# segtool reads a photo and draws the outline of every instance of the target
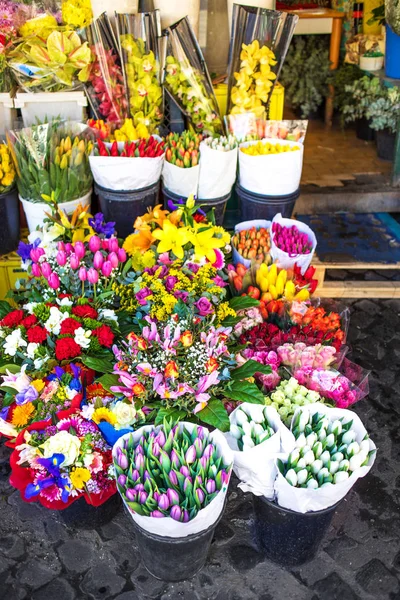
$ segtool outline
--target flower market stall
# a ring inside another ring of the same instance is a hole
[[[216,527],[226,506],[233,471],[241,488],[253,498],[259,550],[280,564],[302,563],[313,556],[333,514],[358,479],[367,475],[374,462],[376,447],[352,407],[368,395],[368,372],[350,360],[346,341],[349,324],[349,309],[320,299],[312,260],[318,241],[310,226],[290,218],[298,193],[303,157],[304,125],[268,122],[267,105],[293,33],[296,16],[261,10],[259,28],[248,45],[242,35],[252,22],[245,8],[239,9],[238,25],[232,47],[228,128],[219,114],[208,72],[189,21],[185,18],[167,28],[161,40],[159,12],[116,15],[115,27],[105,14],[92,22],[89,6],[64,1],[61,26],[52,15],[26,16],[4,57],[15,80],[28,96],[37,89],[57,99],[57,94],[83,84],[94,116],[86,122],[61,114],[7,130],[7,143],[0,146],[0,203],[10,233],[2,241],[2,253],[15,249],[18,239],[18,195],[30,230],[17,245],[24,275],[0,303],[0,434],[12,453],[10,482],[24,500],[74,519],[74,525],[104,520],[104,507],[125,511],[131,520],[143,565],[157,578],[174,582],[190,578],[204,566]],[[188,128],[181,134],[163,130],[163,102],[167,93],[185,113]],[[243,220],[230,232],[223,226],[225,207],[235,185],[241,197]],[[289,514],[291,536],[274,521],[273,514]],[[91,209],[93,185],[102,210]],[[307,541],[303,540],[304,520],[311,524]]]

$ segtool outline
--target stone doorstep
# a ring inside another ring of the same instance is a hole
[[[400,212],[400,189],[391,188],[384,191],[348,191],[342,188],[331,189],[335,186],[331,188],[317,188],[315,192],[308,191],[302,191],[300,196],[295,205],[295,214],[333,213],[331,212],[348,211],[361,213],[384,212]]]

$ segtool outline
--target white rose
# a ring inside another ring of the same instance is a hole
[[[27,346],[27,342],[22,338],[21,329],[16,329],[10,334],[5,338],[4,350],[5,354],[11,356],[15,356],[15,355],[19,347]]]
[[[89,405],[84,405],[82,409],[81,410],[81,414],[83,418],[87,420],[91,420],[95,409],[94,405],[91,405],[87,404]]]
[[[28,344],[26,352],[28,357],[29,358],[33,360],[34,358],[35,352],[39,345],[40,344],[32,342]]]
[[[86,331],[81,327],[75,330],[75,332],[74,341],[80,346],[85,349],[89,348],[90,344],[90,337],[92,332],[90,330],[86,330]]]
[[[73,301],[70,299],[66,297],[61,299],[57,299],[57,303],[61,306],[71,306],[73,305]]]
[[[113,407],[112,411],[116,418],[117,418],[116,429],[122,429],[131,426],[135,422],[137,413],[135,408],[133,404],[129,404],[122,401],[120,401]]]
[[[65,467],[70,466],[75,462],[78,457],[81,443],[78,437],[73,435],[66,431],[62,430],[44,442],[41,446],[43,449],[43,454],[46,459],[56,453],[63,454],[65,458],[61,465]]]

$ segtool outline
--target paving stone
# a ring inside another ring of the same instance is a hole
[[[236,545],[229,549],[229,555],[231,563],[234,569],[240,572],[245,572],[255,567],[262,559],[262,555],[250,546],[240,545]]]
[[[136,546],[132,543],[124,541],[119,541],[119,537],[110,541],[105,544],[105,548],[111,553],[120,569],[128,573],[132,573],[139,565],[141,561],[139,552]]]
[[[318,597],[322,600],[361,600],[360,598],[345,581],[343,581],[337,573],[333,573],[324,579],[317,582],[313,587],[319,595]]]
[[[69,540],[61,545],[57,550],[60,559],[65,568],[69,571],[75,573],[84,573],[93,565],[96,560],[96,557],[93,545],[79,540]]]
[[[360,586],[367,592],[378,597],[384,597],[384,595],[398,591],[399,587],[399,584],[396,578],[382,562],[377,559],[373,559],[358,571],[356,579]]]
[[[0,600],[23,600],[28,599],[28,592],[24,589],[22,587],[19,583],[15,582],[13,583],[4,585],[3,583],[0,587]]]
[[[140,569],[131,575],[130,579],[133,585],[138,591],[142,598],[158,599],[168,588],[168,583],[159,580],[150,575],[146,569],[142,565]]]
[[[17,578],[20,584],[28,586],[34,590],[40,588],[54,579],[59,574],[61,569],[53,568],[42,561],[38,559],[31,559],[24,563],[23,563],[18,571]]]
[[[346,568],[355,569],[362,565],[357,564],[360,554],[358,550],[359,543],[345,535],[333,540],[328,546],[323,549],[337,562]],[[354,564],[355,560],[356,564]]]
[[[114,600],[141,600],[140,596],[135,592],[133,591],[127,591],[117,596]]]
[[[225,522],[221,521],[217,527],[215,531],[214,537],[214,541],[220,543],[224,543],[232,539],[235,534],[235,531],[228,525]]]
[[[106,565],[99,563],[87,572],[81,584],[81,590],[86,593],[88,598],[95,600],[106,600],[122,591],[126,583],[125,579],[116,574],[106,563]]]
[[[39,590],[36,591],[32,596],[32,600],[73,600],[76,598],[76,594],[74,590],[71,586],[66,580],[61,578],[57,578],[50,583]]]

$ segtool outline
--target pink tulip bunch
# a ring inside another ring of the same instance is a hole
[[[272,227],[273,241],[278,248],[293,256],[301,254],[307,254],[311,253],[313,245],[307,234],[300,232],[296,225],[289,227],[282,226],[279,222],[273,222]]]
[[[42,277],[42,276],[47,280],[49,287],[55,290],[60,287],[60,280],[58,274],[54,271],[49,262],[45,258],[45,251],[42,247],[33,248],[30,252],[30,257],[32,261],[32,275],[37,278]]]

